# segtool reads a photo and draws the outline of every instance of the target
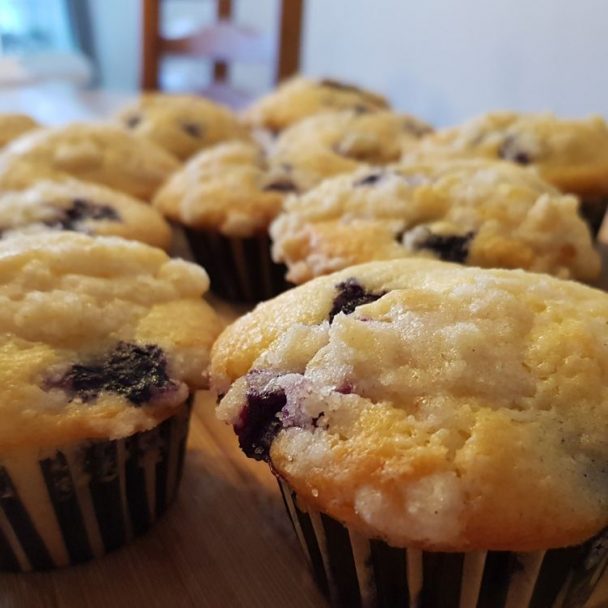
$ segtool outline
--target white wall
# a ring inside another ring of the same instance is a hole
[[[137,86],[139,75],[140,41],[139,0],[88,0],[94,43],[98,57],[101,81],[103,87],[114,90],[127,91],[134,90]]]
[[[594,112],[608,113],[608,0],[306,0],[303,71],[312,75],[329,75],[361,83],[387,94],[398,108],[416,113],[438,124],[447,124],[493,108],[512,108],[526,110],[552,109],[565,115],[583,115]],[[101,57],[105,86],[116,89],[134,89],[137,85],[139,60],[139,0],[89,0],[94,21],[95,38]],[[277,0],[239,0],[237,12],[240,21],[258,27],[274,27]],[[243,67],[236,75],[240,81],[261,91],[270,85],[270,71]],[[200,20],[202,0],[181,0],[181,15]]]
[[[525,110],[551,109],[566,115],[584,115],[590,113],[608,113],[608,1],[597,0],[308,0],[307,31],[304,68],[309,74],[328,74],[358,81],[388,94],[396,106],[442,124],[456,121],[491,108],[513,108]]]

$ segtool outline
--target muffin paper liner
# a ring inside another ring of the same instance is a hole
[[[266,233],[247,238],[230,238],[214,232],[186,228],[185,231],[195,260],[207,270],[211,281],[211,288],[217,295],[228,300],[240,302],[257,302],[271,298],[286,290],[289,286],[285,279],[286,266],[274,263],[271,257],[271,241]]]
[[[608,560],[608,529],[581,545],[560,549],[521,553],[502,551],[475,551],[464,553],[447,553],[395,548],[380,540],[366,538],[327,515],[305,506],[286,482],[279,480],[279,485],[290,519],[318,585],[334,606],[357,608],[584,608],[593,590],[605,571]]]
[[[42,570],[84,562],[118,548],[145,531],[162,515],[175,497],[183,466],[191,407],[189,400],[179,408],[176,413],[151,430],[137,433],[122,439],[81,441],[39,451],[20,451],[0,460],[0,569],[15,571]]]

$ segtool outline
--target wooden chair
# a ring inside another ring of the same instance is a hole
[[[230,85],[230,63],[269,64],[274,68],[273,76],[275,84],[299,70],[303,0],[280,0],[280,16],[277,36],[232,23],[233,0],[217,0],[217,23],[203,27],[189,35],[177,38],[164,38],[161,33],[161,0],[141,0],[143,29],[142,36],[142,53],[141,86],[142,90],[157,90],[160,86],[159,72],[162,56],[175,55],[205,58],[213,62],[213,82],[201,93],[234,107],[240,107],[249,101],[250,97]]]

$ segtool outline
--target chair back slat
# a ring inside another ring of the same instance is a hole
[[[216,23],[202,28],[187,36],[167,38],[161,34],[161,0],[140,0],[142,9],[142,56],[140,81],[142,89],[154,90],[159,88],[159,75],[162,57],[167,54],[205,57],[213,63],[213,85],[221,85],[218,90],[227,91],[231,63],[259,64],[266,63],[272,66],[274,82],[278,82],[296,73],[299,67],[304,0],[277,0],[280,4],[279,17],[275,33],[265,33],[233,23],[233,0],[217,0]]]
[[[229,22],[220,22],[214,25],[208,26],[190,35],[178,38],[163,39],[160,44],[162,53],[196,56],[203,56],[211,60],[231,63],[235,62],[244,63],[266,63],[272,60],[274,55],[274,46],[272,37],[258,32],[249,28],[235,25]]]

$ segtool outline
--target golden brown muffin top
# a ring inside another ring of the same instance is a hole
[[[538,169],[543,178],[562,190],[590,197],[605,195],[608,191],[608,126],[603,118],[595,116],[584,119],[565,119],[550,113],[520,113],[503,111],[486,114],[472,119],[460,125],[439,131],[422,141],[417,149],[407,152],[404,158],[422,160],[426,159],[476,157],[503,159],[523,165],[532,165]]]
[[[535,171],[504,162],[484,160],[444,160],[395,167],[366,169],[327,180],[305,194],[288,198],[283,212],[271,226],[274,258],[288,265],[288,279],[296,283],[355,264],[374,260],[410,257],[430,257],[482,267],[522,268],[587,281],[596,279],[600,270],[600,258],[593,246],[589,230],[578,214],[578,199],[562,194],[540,178]]]
[[[308,503],[369,536],[382,538],[392,545],[445,551],[494,550],[527,551],[580,543],[606,527],[608,515],[608,295],[574,282],[517,270],[483,270],[427,260],[393,260],[357,266],[312,281],[264,303],[226,329],[214,346],[212,357],[212,384],[223,397],[218,410],[220,418],[234,425],[243,450],[251,457],[270,460],[274,470]]]
[[[210,347],[221,329],[217,316],[201,298],[208,288],[208,278],[202,267],[169,257],[161,250],[115,237],[92,237],[75,233],[62,232],[0,240],[0,408],[3,420],[0,430],[0,450],[49,446],[95,438],[120,438],[155,426],[184,402],[190,391],[205,386]]]
[[[181,160],[186,160],[195,153],[218,143],[235,139],[248,140],[249,135],[245,126],[240,123],[237,116],[228,108],[212,101],[192,95],[182,95],[158,93],[146,93],[120,110],[115,118],[134,134],[148,138]]]
[[[275,90],[253,103],[243,114],[243,118],[250,126],[267,129],[274,132],[278,132],[309,116],[329,111],[348,110],[362,112],[370,112],[389,108],[388,101],[380,95],[354,85],[331,79],[312,79],[299,76],[292,78],[284,82]]]
[[[171,246],[171,230],[169,225],[156,210],[146,203],[123,193],[93,183],[67,178],[61,181],[41,180],[22,190],[0,192],[0,238],[50,231],[67,230],[102,236],[119,236],[165,249]]]

